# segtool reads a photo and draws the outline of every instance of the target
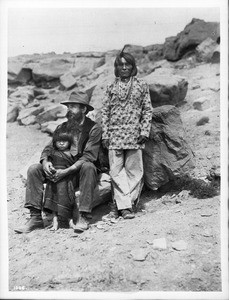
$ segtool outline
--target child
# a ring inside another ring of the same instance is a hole
[[[77,218],[77,207],[74,186],[73,180],[73,176],[67,176],[55,183],[50,180],[47,181],[44,198],[44,210],[51,210],[54,216],[53,219],[53,223],[51,229],[55,231],[58,229],[60,220],[69,220],[69,226],[73,227],[75,222]],[[72,144],[73,140],[72,135],[66,132],[60,131],[58,129],[54,132],[52,141],[53,145],[53,149],[50,151],[49,158],[53,165],[51,172],[55,175],[56,169],[64,169],[69,167],[75,162],[73,157],[70,152],[70,148]]]

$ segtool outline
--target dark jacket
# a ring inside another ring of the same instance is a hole
[[[85,116],[85,120],[83,124],[79,127],[81,132],[78,145],[78,154],[73,158],[75,158],[75,162],[80,162],[81,160],[82,164],[85,161],[94,163],[97,167],[99,167],[98,163],[98,159],[99,151],[101,143],[101,127],[96,123],[90,119],[86,117]],[[40,161],[41,163],[44,159],[48,159],[49,155],[51,152],[53,148],[52,142],[50,142],[43,150],[41,154]],[[66,130],[67,121],[63,123],[58,126],[58,130],[63,129],[63,131],[67,131]]]

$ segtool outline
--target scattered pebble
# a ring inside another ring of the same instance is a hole
[[[131,251],[131,254],[134,260],[137,261],[144,261],[146,258],[149,252],[149,251],[139,248],[141,249],[136,249]]]
[[[196,124],[197,126],[201,126],[209,122],[209,117],[202,117]]]
[[[153,242],[153,247],[154,249],[163,250],[167,249],[167,243],[165,238],[160,238],[158,239],[154,239]]]
[[[210,136],[211,134],[212,133],[208,130],[206,130],[205,132],[205,136],[206,135]]]
[[[211,237],[212,235],[210,231],[206,230],[205,230],[202,235],[205,237]]]
[[[209,263],[205,263],[203,266],[203,271],[205,272],[209,272],[211,268],[211,264]]]
[[[209,217],[213,215],[210,213],[204,213],[200,215],[203,217]]]
[[[173,243],[172,244],[172,248],[178,251],[186,250],[187,248],[187,243],[183,240],[179,240],[181,241],[177,241]]]
[[[103,226],[99,224],[98,223],[96,227],[99,229],[104,229],[104,226]]]

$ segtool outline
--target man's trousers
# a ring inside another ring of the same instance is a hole
[[[94,192],[97,182],[97,172],[96,168],[94,164],[89,162],[84,162],[81,167],[80,170],[75,173],[76,178],[75,183],[75,187],[79,187],[80,194],[79,197],[79,212],[91,212],[92,208],[93,198]],[[27,174],[26,194],[25,199],[25,208],[34,208],[42,211],[43,203],[44,184],[46,181],[46,176],[44,172],[41,164],[34,164],[29,167]]]
[[[143,186],[143,167],[142,150],[138,149],[131,150],[109,150],[109,154],[110,172],[112,187],[113,194],[113,198],[117,205],[118,210],[126,209],[130,209],[136,200],[138,201],[140,196],[141,191]]]

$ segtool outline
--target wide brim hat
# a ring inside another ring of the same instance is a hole
[[[93,91],[95,87],[96,86],[94,86],[89,89],[85,91],[74,91],[70,94],[69,99],[68,101],[61,102],[61,104],[66,105],[66,106],[70,104],[81,104],[86,106],[89,112],[95,109],[89,104]]]

